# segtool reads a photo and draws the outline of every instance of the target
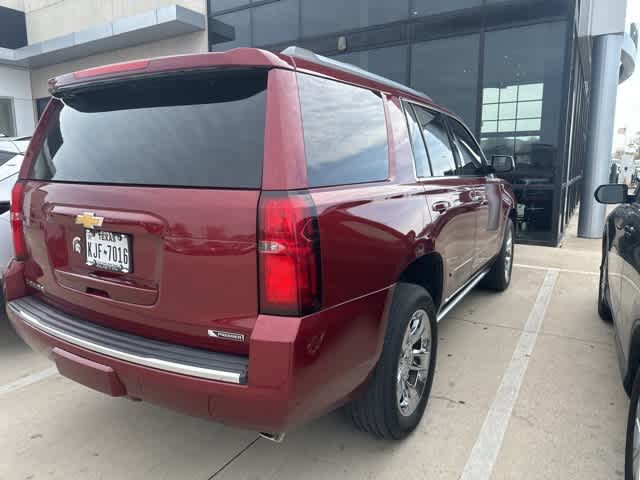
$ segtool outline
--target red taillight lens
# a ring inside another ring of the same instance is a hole
[[[320,309],[321,293],[320,244],[318,222],[313,202],[309,194],[292,192],[262,192],[259,209],[259,250],[260,286],[261,313],[281,315],[304,315]]]
[[[23,208],[24,204],[24,198],[25,184],[19,180],[13,187],[11,198],[10,213],[10,219],[14,249],[16,259],[21,260],[27,257],[27,249],[23,230],[24,224]]]

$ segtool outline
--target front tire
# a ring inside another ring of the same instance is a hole
[[[497,291],[504,291],[509,287],[511,280],[513,265],[515,228],[512,220],[509,218],[505,227],[505,232],[501,249],[489,272],[482,281],[482,286]]]
[[[627,426],[625,456],[625,480],[638,480],[640,473],[640,411],[638,411],[638,402],[640,395],[640,369],[636,374],[634,380],[629,408]]]
[[[347,413],[357,427],[380,438],[391,439],[401,439],[407,436],[416,428],[423,416],[431,390],[435,368],[437,349],[437,330],[435,305],[429,293],[422,287],[411,284],[399,283],[395,290],[382,352],[379,360],[361,396],[346,407]]]

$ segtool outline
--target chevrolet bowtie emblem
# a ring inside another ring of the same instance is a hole
[[[97,216],[93,213],[89,212],[85,212],[82,214],[80,214],[75,217],[75,223],[83,226],[84,228],[91,229],[102,226],[104,218]]]

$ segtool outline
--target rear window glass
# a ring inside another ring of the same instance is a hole
[[[300,94],[309,187],[315,187],[380,181],[388,178],[388,143],[384,108],[380,94],[369,90],[338,82],[300,73],[298,77]]]
[[[267,78],[266,69],[182,75],[169,77],[141,79],[66,95],[47,128],[47,134],[31,172],[32,179],[66,182],[170,186],[237,188],[256,188],[260,186],[264,145],[265,113]]]
[[[0,166],[4,165],[6,163],[17,155],[17,153],[15,152],[9,152],[0,150]]]

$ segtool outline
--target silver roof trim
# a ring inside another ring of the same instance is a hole
[[[317,54],[310,50],[295,46],[290,46],[280,52],[281,54],[289,56],[293,58],[298,58],[315,64],[327,66],[346,73],[351,73],[404,92],[413,95],[427,99],[431,101],[431,97],[425,94],[400,83],[379,75],[373,73],[351,64],[345,62],[341,62],[334,59]]]

